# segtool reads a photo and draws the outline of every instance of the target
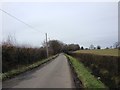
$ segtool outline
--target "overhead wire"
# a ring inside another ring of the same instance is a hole
[[[0,11],[1,11],[15,19],[20,22],[27,26],[33,30],[40,32],[37,30],[33,27],[22,20],[21,20],[18,18],[14,16],[6,11],[2,9],[0,9]]]

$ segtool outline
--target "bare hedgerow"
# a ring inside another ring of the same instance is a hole
[[[2,71],[3,73],[13,69],[18,68],[25,65],[28,65],[43,59],[46,58],[46,52],[45,48],[36,48],[25,46],[17,46],[17,45],[12,38],[13,37],[8,37],[8,39],[2,43]]]

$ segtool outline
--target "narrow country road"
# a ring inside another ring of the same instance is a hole
[[[56,59],[47,64],[41,68],[39,68],[36,70],[32,70],[18,76],[17,77],[3,82],[3,88],[73,88],[75,87],[71,72],[70,67],[66,58],[63,54],[60,54]]]

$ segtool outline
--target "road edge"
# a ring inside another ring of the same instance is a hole
[[[19,72],[17,72],[13,74],[9,73],[11,74],[7,73],[9,74],[5,74],[4,78],[3,76],[4,74],[2,72],[2,75],[0,75],[2,78],[1,77],[2,82],[3,82],[10,79],[14,78],[19,75],[29,72],[32,70],[39,68],[41,68],[48,64],[60,55],[59,54],[55,55],[43,60],[42,61],[41,63],[35,66],[29,68],[27,67],[25,68],[27,69]],[[31,65],[33,65],[32,63]]]
[[[76,72],[75,72],[74,68],[71,63],[69,59],[69,57],[67,57],[64,53],[64,55],[67,59],[68,63],[70,67],[71,72],[73,77],[73,82],[74,80],[75,86],[76,88],[80,88],[82,90],[83,86],[84,87],[82,83],[79,79]]]

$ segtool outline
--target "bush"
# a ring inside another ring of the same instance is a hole
[[[42,59],[46,58],[46,52],[45,48],[35,48],[21,47],[15,46],[11,44],[3,44],[2,47],[2,71],[3,73],[16,68],[19,68],[19,66],[22,66],[31,64],[38,61],[38,60],[42,60]]]
[[[93,73],[96,77],[100,77],[101,79],[108,87],[113,88],[119,87],[120,89],[120,57],[114,56],[108,56],[96,55],[92,54],[76,53],[68,53],[71,55],[77,58],[83,63],[84,63],[85,66],[90,68],[92,72],[92,75]]]
[[[86,88],[106,88],[107,90],[107,88],[101,81],[94,77],[95,76],[90,74],[92,73],[85,67],[84,66],[83,64],[76,59],[68,55],[66,55],[69,61],[74,69],[75,73],[76,72],[79,79],[82,83],[85,89]]]

